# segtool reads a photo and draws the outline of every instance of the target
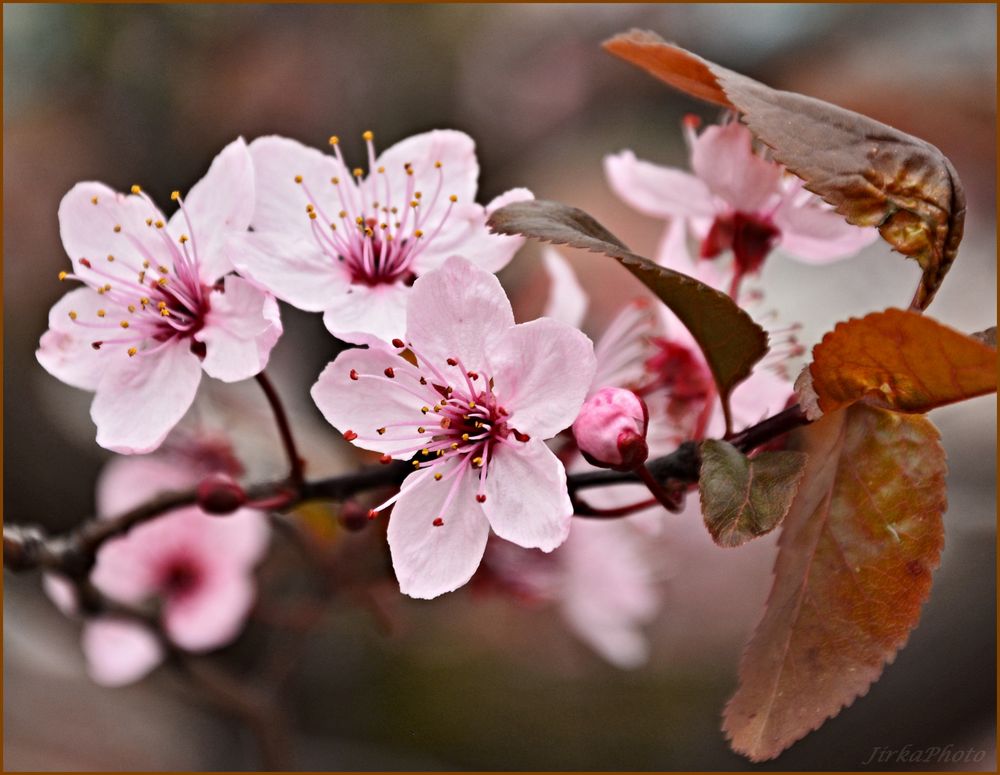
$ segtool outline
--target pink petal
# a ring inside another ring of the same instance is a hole
[[[487,355],[495,385],[495,392],[511,415],[508,422],[520,431],[540,439],[547,439],[573,423],[591,386],[596,369],[596,361],[591,340],[578,330],[552,319],[541,318],[509,329],[492,345]]]
[[[268,136],[254,140],[249,147],[255,174],[256,202],[251,222],[255,231],[273,235],[279,242],[300,241],[315,245],[306,208],[310,201],[305,188],[315,196],[313,203],[321,213],[324,221],[329,223],[342,208],[336,187],[330,182],[334,176],[340,179],[339,187],[353,194],[355,187],[353,180],[340,169],[334,158],[291,139],[278,136]],[[302,176],[303,184],[296,183],[295,176]]]
[[[750,376],[736,387],[730,398],[730,406],[733,417],[734,431],[738,431],[750,426],[785,409],[789,399],[793,394],[793,386],[790,380],[776,373],[773,369],[759,365]]]
[[[791,189],[774,214],[774,221],[781,233],[779,248],[790,256],[812,264],[825,264],[852,256],[878,239],[878,232],[873,228],[861,228],[847,223],[842,216],[823,204],[811,194],[804,198],[796,194],[802,189],[800,184]]]
[[[217,567],[203,582],[200,588],[184,598],[167,600],[163,614],[163,624],[169,638],[180,647],[189,651],[205,651],[220,647],[235,639],[242,629],[255,597],[254,582],[248,574]]]
[[[117,516],[138,506],[156,495],[173,490],[184,490],[195,486],[201,478],[198,472],[156,455],[114,457],[102,470],[97,482],[96,501],[98,517],[105,518]]]
[[[721,126],[710,126],[694,140],[691,157],[692,168],[696,175],[707,184],[712,193],[724,200],[731,208],[749,214],[759,212],[778,193],[782,170],[780,165],[765,160],[752,152],[750,130],[735,121]]]
[[[162,648],[156,637],[148,628],[136,623],[115,618],[104,617],[86,623],[82,635],[82,647],[88,663],[88,674],[96,683],[111,687],[122,686],[139,680],[144,677],[164,659]]]
[[[352,431],[359,436],[353,443],[361,448],[389,454],[398,453],[399,459],[409,459],[414,451],[402,452],[421,443],[417,428],[434,422],[421,412],[422,406],[433,406],[433,393],[424,400],[418,398],[427,388],[419,385],[419,374],[411,364],[386,348],[373,347],[369,349],[350,349],[343,352],[324,369],[311,391],[314,402],[331,425],[342,433]],[[388,366],[394,369],[394,379],[385,378],[384,371]],[[352,370],[359,376],[357,380],[351,378]],[[377,432],[381,427],[386,429],[382,436]]]
[[[367,344],[374,340],[386,342],[406,336],[406,305],[411,289],[402,283],[373,285],[353,284],[346,291],[328,298],[323,320],[330,333],[344,341],[359,344]]]
[[[206,353],[201,367],[211,376],[226,382],[240,381],[256,375],[266,367],[271,350],[283,331],[276,303],[272,297],[247,280],[237,276],[227,276],[224,280],[224,290],[212,290],[210,297],[210,309],[205,318],[204,327],[193,337],[206,345]]]
[[[560,253],[550,246],[543,249],[542,259],[550,282],[549,294],[543,315],[578,329],[583,321],[589,301],[588,297],[578,281],[575,273]]]
[[[576,634],[609,662],[623,669],[637,668],[648,660],[649,646],[640,626],[652,619],[658,606],[655,578],[647,556],[642,552],[642,536],[634,530],[630,520],[592,521],[578,519],[569,538],[557,555],[563,560],[566,576],[562,607],[563,615]]]
[[[91,344],[95,338],[94,329],[88,329],[74,323],[68,315],[73,310],[81,320],[97,320],[96,311],[102,307],[101,296],[89,288],[77,288],[64,295],[49,311],[49,330],[42,335],[36,355],[37,360],[52,375],[71,386],[87,390],[94,390],[107,369],[110,352],[94,350]]]
[[[469,580],[480,564],[489,534],[489,524],[475,498],[478,479],[468,468],[456,479],[447,477],[450,469],[437,465],[432,470],[445,472],[442,481],[435,481],[429,471],[415,472],[404,482],[402,493],[393,508],[388,527],[388,539],[395,573],[403,593],[416,598],[430,599],[459,588]],[[457,487],[447,508],[443,508],[453,487]],[[442,520],[440,525],[433,524],[436,519]]]
[[[413,171],[412,182],[414,190],[422,193],[422,206],[431,208],[428,214],[429,223],[435,224],[444,210],[449,196],[456,196],[459,204],[469,204],[475,201],[479,171],[473,140],[463,132],[452,130],[434,130],[402,140],[384,151],[376,159],[375,167],[384,167],[390,191],[389,201],[396,203],[407,204],[406,196],[408,180],[404,165],[411,164]],[[380,175],[368,179],[376,183]],[[377,183],[380,194],[382,184]],[[435,205],[435,192],[439,192]],[[440,167],[434,166],[438,162],[442,163]]]
[[[604,158],[604,166],[609,185],[618,197],[643,214],[655,217],[712,217],[716,213],[710,191],[703,181],[688,173],[637,159],[632,151],[627,150]]]
[[[415,259],[414,269],[417,274],[423,274],[441,266],[445,259],[453,255],[458,255],[466,258],[477,266],[490,272],[497,272],[505,266],[525,241],[523,237],[492,235],[486,225],[487,216],[500,207],[513,202],[533,200],[533,194],[526,189],[517,187],[495,198],[486,208],[474,203],[463,205],[457,204],[443,225],[441,230]]]
[[[331,297],[343,294],[351,282],[349,274],[321,250],[311,235],[307,233],[292,237],[284,237],[276,233],[265,234],[254,232],[230,237],[226,248],[231,261],[238,271],[249,277],[281,299],[302,310],[314,312],[322,311],[328,306]]]
[[[210,558],[214,566],[224,566],[244,573],[250,571],[264,556],[270,541],[271,531],[266,513],[257,510],[244,508],[224,517],[211,516],[198,511],[199,526],[196,538],[205,555]]]
[[[416,279],[407,307],[407,339],[414,344],[421,356],[431,359],[440,369],[448,357],[458,357],[469,369],[476,369],[486,362],[486,355],[506,330],[514,325],[514,318],[510,303],[497,278],[460,257],[450,257],[440,269]]]
[[[548,553],[563,543],[569,534],[573,508],[568,495],[565,469],[560,461],[541,439],[536,438],[524,443],[514,441],[514,446],[503,444],[495,446],[488,464],[486,483],[486,499],[482,507],[494,532],[500,537],[526,548],[538,548]]]
[[[250,223],[254,208],[254,173],[253,164],[245,140],[241,137],[226,146],[215,158],[205,176],[195,184],[183,199],[184,209],[188,217],[179,209],[171,218],[167,229],[176,240],[182,234],[193,236],[202,281],[210,285],[233,268],[225,251],[225,242],[229,232],[244,232]]]
[[[97,427],[97,442],[100,446],[124,454],[146,453],[158,447],[170,431],[184,415],[194,400],[202,372],[200,363],[186,341],[177,341],[153,355],[130,358],[125,354],[109,352],[110,357],[123,359],[115,363],[109,358],[108,370],[98,386],[91,408],[91,416]]]
[[[75,268],[81,258],[86,258],[96,265],[100,262],[102,270],[131,281],[135,280],[135,268],[146,258],[156,264],[173,265],[172,254],[162,231],[146,223],[148,218],[152,221],[165,220],[160,210],[140,196],[119,194],[101,183],[83,182],[75,185],[61,200],[58,213],[62,243]],[[109,254],[121,259],[112,263],[105,260]]]
[[[79,610],[76,590],[73,584],[65,577],[59,574],[47,572],[42,574],[42,589],[60,612],[66,616],[75,616]]]

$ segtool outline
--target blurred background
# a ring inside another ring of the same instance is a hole
[[[604,181],[601,158],[624,147],[658,163],[687,166],[679,122],[688,111],[712,120],[715,113],[603,53],[598,42],[632,26],[648,28],[720,63],[777,87],[799,91],[857,110],[932,142],[952,159],[970,202],[962,253],[936,300],[933,315],[960,330],[977,331],[996,322],[996,8],[991,5],[765,5],[105,6],[4,6],[4,518],[63,531],[93,512],[94,480],[109,455],[94,444],[88,395],[56,382],[33,358],[50,307],[66,289],[55,277],[66,264],[55,214],[61,196],[79,180],[101,180],[122,191],[137,181],[160,202],[199,179],[216,152],[237,135],[285,134],[317,147],[338,133],[349,157],[361,159],[361,131],[374,129],[379,147],[435,126],[463,129],[478,141],[481,202],[515,185],[586,209],[641,254],[653,252],[662,226],[616,201]],[[737,660],[768,591],[775,544],[765,538],[739,550],[716,549],[698,525],[670,525],[663,537],[662,609],[650,632],[653,653],[647,666],[627,673],[608,666],[573,638],[551,611],[461,592],[424,604],[381,589],[380,617],[340,599],[296,658],[285,699],[296,766],[306,769],[751,769],[730,751],[718,729],[721,709],[735,687]],[[865,698],[763,769],[859,769],[875,748],[951,746],[988,751],[976,769],[995,769],[996,640],[995,555],[996,412],[993,396],[935,412],[950,461],[946,548],[930,601],[908,645]],[[130,689],[104,690],[85,678],[77,625],[61,617],[39,591],[38,575],[4,576],[4,765],[7,770],[257,769],[260,764],[248,729],[203,702],[165,668]],[[803,341],[810,346],[838,319],[908,302],[919,271],[879,243],[855,259],[822,269],[772,257],[762,279],[769,303],[804,325]],[[308,401],[307,388],[336,349],[318,317],[283,308],[286,331],[268,369],[291,407],[315,475],[341,471],[357,463]],[[284,462],[255,387],[214,385],[196,411],[257,432],[243,440],[253,475],[280,475]],[[596,332],[639,287],[610,260],[567,254],[592,297],[588,328]],[[501,275],[521,320],[540,314],[548,288],[532,244]],[[245,640],[215,657],[253,682],[253,656],[264,647],[252,624]],[[348,550],[370,548],[370,538],[347,537]]]

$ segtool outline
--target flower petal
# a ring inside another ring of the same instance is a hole
[[[70,312],[75,312],[80,320],[97,320],[97,310],[102,307],[101,296],[89,288],[78,288],[64,295],[49,311],[49,329],[41,337],[36,357],[40,364],[52,375],[71,386],[87,390],[94,390],[108,367],[110,352],[94,350],[92,343],[95,338],[94,330],[76,324],[70,317]]]
[[[182,648],[191,651],[205,651],[220,647],[235,639],[243,627],[247,615],[254,601],[255,591],[253,580],[248,574],[223,567],[213,569],[207,576],[198,590],[183,598],[168,598],[163,611],[164,629],[171,640]]]
[[[407,338],[418,349],[420,356],[432,359],[438,367],[449,357],[458,357],[469,369],[476,369],[486,362],[485,354],[491,350],[500,336],[515,324],[510,302],[496,277],[459,257],[450,257],[440,269],[416,279],[407,307]]]
[[[44,572],[42,576],[42,587],[45,593],[61,613],[69,617],[75,616],[79,611],[79,605],[75,586],[63,575],[51,572]]]
[[[474,202],[477,188],[479,171],[474,142],[466,133],[454,130],[433,130],[403,140],[383,151],[376,160],[376,168],[383,166],[390,190],[390,201],[397,206],[404,206],[408,203],[407,196],[408,185],[413,185],[413,191],[422,193],[422,207],[431,208],[425,215],[429,223],[434,224],[443,212],[451,195],[456,196],[460,205]],[[410,182],[405,169],[406,165],[412,165],[413,174]],[[379,177],[369,178],[370,182],[380,186]]]
[[[255,231],[276,235],[283,241],[290,239],[313,243],[310,221],[305,208],[311,202],[306,189],[316,198],[312,202],[322,214],[323,220],[328,223],[341,208],[339,196],[330,179],[337,177],[347,196],[356,195],[354,183],[333,157],[288,138],[277,136],[266,136],[254,140],[249,147],[255,173],[256,201],[251,222]],[[295,176],[301,176],[303,183],[297,183]]]
[[[196,486],[201,478],[200,472],[193,466],[186,466],[161,455],[116,456],[103,468],[98,479],[96,493],[96,505],[98,518],[109,518],[123,514],[162,493],[187,489]]]
[[[544,265],[550,280],[550,289],[543,315],[576,328],[581,326],[588,306],[589,300],[570,265],[558,251],[550,247],[545,247],[542,256]]]
[[[241,137],[226,146],[215,158],[205,176],[195,184],[183,199],[184,211],[179,209],[170,219],[168,229],[174,240],[185,234],[192,237],[197,253],[200,274],[203,282],[210,285],[233,268],[223,247],[229,232],[244,232],[250,223],[255,204],[254,172],[253,164],[246,142]]]
[[[264,557],[270,540],[270,529],[267,517],[263,512],[253,509],[243,508],[223,518],[208,515],[196,509],[199,519],[197,537],[199,544],[214,564],[227,566],[243,572],[249,571]]]
[[[879,238],[875,228],[862,228],[847,223],[842,216],[824,205],[811,194],[800,197],[801,183],[792,186],[773,215],[774,221],[781,233],[779,249],[790,256],[811,264],[825,264],[852,256]]]
[[[725,201],[732,209],[750,214],[760,211],[779,190],[782,168],[777,164],[764,159],[752,151],[750,130],[734,120],[730,124],[710,126],[694,139],[692,146],[691,165],[696,175],[707,184],[710,190]]]
[[[489,272],[496,272],[506,266],[525,241],[523,237],[491,234],[486,224],[487,217],[494,211],[507,204],[534,199],[533,194],[525,188],[516,188],[498,196],[486,207],[473,203],[456,205],[440,230],[414,260],[414,271],[419,275],[440,267],[444,260],[453,255],[465,257],[477,266]]]
[[[95,682],[104,686],[117,687],[132,683],[144,677],[163,660],[162,647],[154,634],[145,626],[118,618],[102,617],[87,623],[84,627],[82,635],[82,647],[88,663],[88,673]]]
[[[97,427],[97,444],[125,455],[152,451],[160,445],[168,433],[184,415],[194,400],[201,377],[201,365],[186,341],[176,341],[153,355],[130,358],[123,353],[120,357],[126,361],[111,364],[98,386],[91,408],[91,416]]]
[[[201,367],[211,376],[226,382],[240,381],[256,375],[266,367],[271,350],[283,331],[276,302],[271,296],[243,278],[232,275],[224,278],[224,290],[213,290],[210,295],[210,308],[205,317],[204,327],[193,337],[206,345],[206,353]]]
[[[324,253],[310,236],[282,238],[277,233],[253,233],[231,235],[225,247],[230,260],[236,269],[296,308],[312,312],[323,311],[329,304],[330,297],[344,293],[350,282],[350,276],[340,265]]]
[[[399,459],[408,459],[414,452],[398,452],[421,444],[417,428],[434,421],[422,413],[421,408],[435,404],[435,395],[428,387],[419,385],[419,373],[411,364],[389,349],[374,346],[369,349],[350,349],[341,353],[324,370],[311,390],[313,400],[329,423],[343,433],[351,431],[359,435],[354,444],[362,448],[389,454],[396,452]],[[388,366],[394,369],[394,378],[388,379],[383,372]],[[351,371],[357,372],[358,380],[351,378]],[[378,434],[378,428],[386,428],[384,434]],[[419,398],[426,392],[426,399]]]
[[[402,283],[371,286],[360,284],[350,285],[346,291],[328,298],[323,320],[328,330],[336,337],[344,341],[359,344],[367,344],[374,340],[388,341],[405,336],[406,326],[406,305],[411,289]]]
[[[573,508],[568,495],[565,469],[560,461],[541,439],[532,439],[525,443],[501,444],[494,447],[492,459],[487,462],[486,493],[487,498],[482,507],[495,533],[500,537],[526,548],[537,548],[548,553],[563,543],[569,534]]]
[[[387,533],[395,573],[403,593],[416,598],[430,599],[454,590],[463,585],[470,579],[480,564],[489,534],[489,524],[475,498],[478,479],[468,467],[456,477],[447,478],[450,468],[435,466],[433,470],[443,472],[445,478],[436,482],[428,471],[415,472],[404,482],[401,495],[392,510]],[[440,525],[434,525],[436,519],[442,520]]]
[[[637,159],[632,151],[626,150],[614,155],[606,156],[604,162],[605,173],[610,186],[617,196],[641,213],[654,217],[714,217],[715,209],[710,191],[703,181],[688,173]]]
[[[554,320],[543,318],[509,328],[492,346],[488,356],[496,393],[511,416],[508,422],[519,431],[546,440],[573,423],[591,386],[596,369],[596,362],[592,341],[578,330]]]

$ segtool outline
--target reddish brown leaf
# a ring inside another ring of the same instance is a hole
[[[930,303],[955,257],[963,234],[965,202],[962,186],[949,160],[935,146],[860,114],[803,95],[776,90],[663,41],[656,33],[633,30],[608,40],[604,48],[688,94],[738,111],[755,136],[774,150],[774,157],[805,182],[805,186],[835,207],[852,224],[878,227],[883,238],[897,251],[918,261],[924,274],[910,307],[923,310]]]
[[[587,213],[560,203],[541,199],[508,204],[494,212],[488,220],[489,227],[497,233],[522,235],[557,244],[563,244],[615,258],[675,313],[699,344],[717,384],[728,427],[730,423],[729,396],[733,388],[750,374],[753,367],[767,352],[767,334],[730,297],[691,277],[661,266],[648,259],[630,252],[626,246]]]
[[[795,434],[796,446],[808,454],[805,476],[782,528],[773,586],[764,615],[741,660],[739,688],[725,709],[723,728],[734,750],[757,762],[772,758],[865,693],[902,646],[917,623],[943,544],[942,514],[945,508],[945,460],[936,429],[924,416],[899,414],[859,403],[829,415]]]
[[[773,530],[787,514],[802,478],[806,455],[796,451],[766,451],[749,458],[728,442],[710,439],[701,444],[701,462],[699,490],[704,522],[716,544],[725,547],[736,547]]]
[[[984,343],[914,312],[890,309],[838,324],[813,350],[813,362],[810,366],[811,384],[821,411],[827,413],[864,398],[870,403],[903,412],[925,412],[936,407],[997,391],[997,350]]]

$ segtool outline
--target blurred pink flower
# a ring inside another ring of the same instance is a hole
[[[878,238],[876,230],[854,227],[803,187],[802,180],[784,173],[784,167],[753,152],[751,131],[736,121],[706,128],[699,136],[692,121],[684,122],[690,151],[692,174],[637,159],[630,150],[605,158],[605,170],[610,186],[619,197],[643,214],[668,219],[677,230],[665,239],[660,250],[661,260],[665,250],[684,248],[688,228],[700,240],[700,258],[712,259],[731,250],[734,260],[734,283],[745,274],[757,272],[774,247],[806,263],[821,264],[849,257]]]
[[[265,513],[245,508],[225,517],[209,516],[194,506],[170,512],[102,545],[89,580],[111,600],[135,608],[156,601],[165,634],[174,645],[189,651],[206,651],[224,645],[237,636],[254,601],[253,569],[265,553],[270,535]],[[124,512],[163,490],[188,488],[212,473],[239,474],[239,464],[223,440],[204,438],[173,445],[154,455],[116,458],[105,468],[97,484],[98,517],[108,518]],[[82,644],[92,678],[98,683],[115,686],[139,680],[162,661],[164,649],[151,628],[133,619],[104,614],[84,623]],[[75,591],[66,579],[49,573],[42,578],[45,591],[63,613],[71,616],[79,612]]]
[[[253,167],[246,144],[239,138],[220,152],[204,178],[192,188],[186,200],[174,194],[181,207],[167,222],[152,200],[136,186],[129,197],[96,182],[79,183],[66,194],[59,207],[60,233],[74,270],[59,275],[85,286],[67,293],[49,312],[49,329],[42,337],[36,358],[52,375],[75,387],[96,392],[91,408],[99,445],[126,454],[147,452],[156,449],[192,404],[203,372],[228,383],[252,377],[263,369],[282,330],[276,299],[246,280],[230,274],[233,239],[247,230],[253,206]]]
[[[592,343],[582,333],[554,320],[543,319],[516,326],[508,299],[495,276],[456,256],[415,282],[407,303],[406,340],[394,340],[395,351],[384,346],[348,350],[326,367],[311,393],[327,420],[356,445],[398,459],[414,458],[415,471],[406,479],[398,494],[380,508],[395,503],[387,534],[400,590],[414,597],[431,598],[465,584],[479,565],[490,530],[517,545],[551,551],[566,539],[572,512],[563,466],[543,441],[572,424],[592,383],[595,366]],[[416,365],[398,355],[405,350],[412,352]]]
[[[472,139],[457,130],[436,130],[403,140],[376,157],[371,133],[364,133],[368,151],[368,176],[359,168],[352,171],[343,160],[337,138],[330,138],[336,156],[330,157],[288,138],[273,136],[256,139],[250,146],[257,175],[257,199],[252,221],[255,233],[235,259],[238,268],[271,289],[278,297],[306,311],[323,311],[327,330],[345,341],[364,344],[374,338],[386,341],[404,334],[406,301],[415,278],[439,266],[451,255],[461,255],[491,273],[503,268],[523,242],[523,238],[490,235],[485,225],[487,214],[508,203],[533,198],[527,189],[513,189],[484,207],[475,202],[479,169]]]

